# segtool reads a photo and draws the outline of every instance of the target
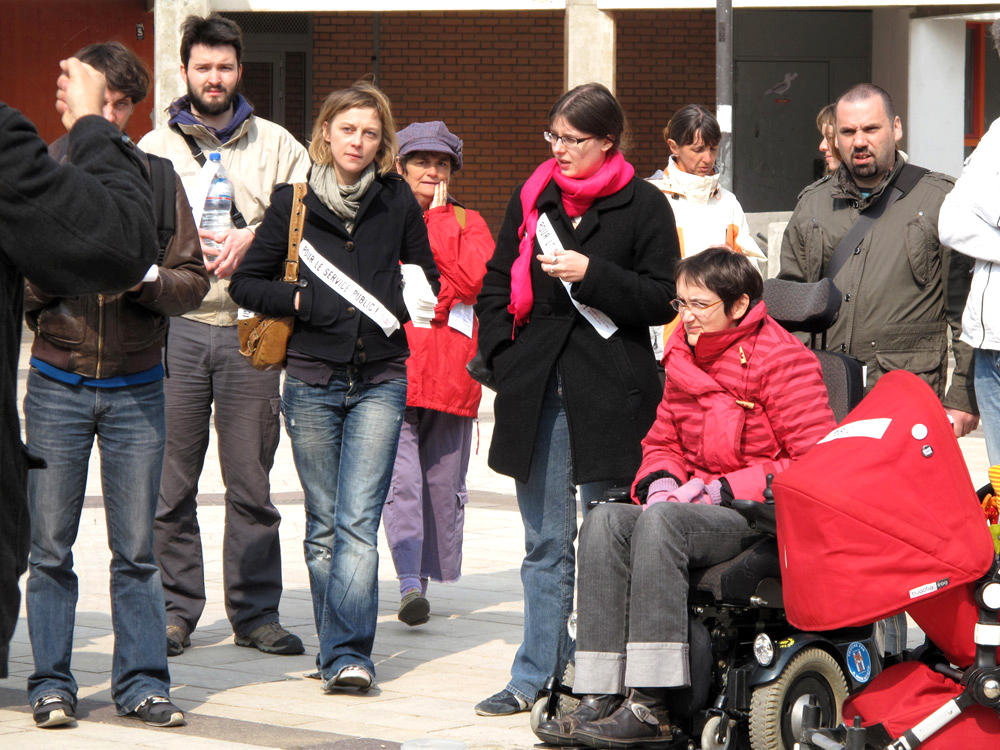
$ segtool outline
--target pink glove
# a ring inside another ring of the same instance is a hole
[[[671,493],[679,487],[677,481],[672,478],[666,477],[653,481],[647,492],[647,497],[644,509],[649,506],[657,503],[667,501]]]

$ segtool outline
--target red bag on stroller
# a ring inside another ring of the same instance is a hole
[[[918,662],[907,662],[890,667],[875,677],[865,690],[847,699],[843,708],[843,719],[849,724],[855,715],[862,717],[864,727],[880,722],[892,737],[898,737],[962,692],[962,686]],[[960,719],[949,724],[919,746],[925,750],[992,750],[1000,744],[1000,717],[996,712],[979,704],[966,709]]]
[[[905,371],[893,371],[882,377],[871,392],[834,431],[773,481],[785,606],[789,622],[803,630],[825,630],[866,624],[908,610],[939,648],[958,666],[970,664],[975,648],[973,635],[977,614],[968,583],[978,579],[990,569],[994,555],[991,536],[950,423],[936,395],[921,379]],[[938,605],[931,597],[945,594],[951,602]]]

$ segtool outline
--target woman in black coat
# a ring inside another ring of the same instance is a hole
[[[619,149],[625,117],[613,95],[600,84],[585,84],[565,93],[550,110],[546,136],[554,158],[543,163],[512,197],[476,307],[480,322],[479,350],[496,375],[495,426],[489,459],[490,468],[515,478],[519,506],[525,526],[526,555],[521,568],[525,606],[524,641],[516,654],[508,687],[476,706],[479,715],[501,715],[526,710],[549,675],[563,671],[571,646],[564,626],[572,608],[575,571],[576,485],[580,485],[583,505],[613,483],[629,484],[641,461],[640,442],[653,422],[662,390],[650,344],[649,327],[672,320],[673,269],[680,253],[672,212],[662,193],[636,176]]]
[[[299,284],[273,280],[283,274],[293,202],[292,186],[277,187],[255,239],[230,284],[230,295],[243,307],[270,315],[296,317],[289,343],[282,408],[305,498],[306,520],[305,554],[320,645],[318,665],[326,692],[347,688],[370,689],[375,673],[371,655],[377,621],[377,532],[391,477],[406,402],[408,349],[402,324],[408,319],[402,296],[401,262],[419,265],[436,291],[438,276],[420,207],[403,178],[388,172],[394,164],[397,143],[389,102],[383,93],[370,84],[360,83],[330,95],[321,109],[313,133],[305,225],[299,250]]]

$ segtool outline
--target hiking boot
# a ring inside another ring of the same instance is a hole
[[[286,655],[295,655],[304,653],[304,645],[299,637],[289,632],[277,622],[271,622],[260,626],[247,635],[234,635],[235,644],[239,646],[256,648],[264,653]]]
[[[183,653],[186,647],[190,647],[191,643],[189,634],[183,627],[176,625],[166,625],[166,634],[167,656],[177,656]]]
[[[73,707],[65,697],[56,694],[42,696],[32,707],[34,721],[39,728],[47,728],[76,723],[75,711]]]
[[[183,712],[166,698],[161,696],[150,696],[139,705],[134,711],[126,716],[139,719],[148,725],[156,727],[170,727],[183,725],[185,721]]]

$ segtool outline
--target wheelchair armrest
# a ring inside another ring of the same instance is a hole
[[[631,494],[629,485],[622,487],[615,487],[605,490],[603,498],[593,499],[588,502],[588,509],[593,509],[602,504],[609,503],[631,503]]]
[[[750,527],[764,534],[776,537],[776,510],[773,502],[762,502],[740,499],[734,499],[731,506],[746,519]]]

